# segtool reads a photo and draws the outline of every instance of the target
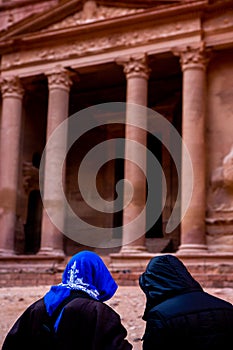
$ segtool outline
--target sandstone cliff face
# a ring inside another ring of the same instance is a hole
[[[231,82],[233,75],[233,70],[231,62],[233,55],[232,50],[228,50],[225,55],[214,54],[210,67],[208,81],[208,89],[209,93],[207,107],[207,142],[208,172],[210,175],[208,183],[207,210],[207,237],[210,250],[217,251],[224,251],[233,252],[233,139],[232,106],[233,90]]]

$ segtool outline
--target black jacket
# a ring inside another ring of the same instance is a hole
[[[132,350],[132,345],[125,339],[127,332],[121,323],[120,316],[114,310],[104,303],[82,296],[74,299],[65,305],[55,338],[51,341],[48,328],[49,322],[49,317],[46,310],[43,298],[37,301],[27,308],[24,313],[20,316],[7,335],[3,344],[2,350],[16,350],[20,349],[29,350],[66,350],[70,349],[75,350]]]
[[[145,272],[139,277],[139,283],[146,296],[147,301],[145,311],[143,318],[146,322],[146,326],[145,333],[143,337],[143,350],[168,349],[172,348],[194,350],[217,350],[229,348],[229,344],[233,345],[233,308],[232,304],[205,292],[197,281],[193,278],[180,260],[172,255],[163,255],[152,258],[147,267]]]

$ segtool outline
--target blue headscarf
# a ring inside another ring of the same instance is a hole
[[[72,290],[79,290],[85,292],[93,299],[104,302],[112,297],[115,293],[118,287],[117,285],[103,261],[96,253],[89,251],[83,251],[74,255],[69,261],[63,273],[62,279],[62,283],[51,287],[49,291],[44,295],[44,300],[47,312],[51,316],[55,310],[65,298],[69,296]],[[61,318],[62,312],[61,312],[55,324],[54,328],[57,329],[60,318]]]

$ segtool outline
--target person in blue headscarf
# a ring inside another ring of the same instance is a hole
[[[74,255],[69,261],[66,266],[62,276],[62,282],[57,285],[51,286],[50,290],[42,298],[30,305],[18,319],[8,333],[3,344],[2,350],[15,350],[21,348],[25,350],[33,349],[38,350],[54,349],[63,350],[71,349],[88,350],[128,350],[132,349],[132,345],[126,340],[127,332],[121,322],[120,316],[109,306],[103,302],[110,299],[115,293],[118,287],[103,261],[96,253],[89,251],[83,251]]]

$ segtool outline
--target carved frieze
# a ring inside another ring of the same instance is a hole
[[[4,97],[10,96],[15,97],[22,98],[23,94],[23,89],[19,78],[15,76],[10,76],[12,77],[0,77],[0,83],[2,95]]]
[[[133,47],[155,43],[155,44],[163,40],[175,40],[183,35],[187,36],[188,33],[192,34],[195,29],[199,25],[197,19],[188,19],[181,22],[177,21],[172,23],[162,23],[144,28],[132,29],[122,33],[114,32],[101,35],[99,34],[90,38],[81,38],[77,39],[73,38],[72,42],[65,43],[48,47],[42,45],[41,48],[33,49],[5,55],[2,58],[2,70],[6,70],[17,67],[39,63],[54,62],[72,58],[84,57],[88,55],[101,53],[119,49]]]

